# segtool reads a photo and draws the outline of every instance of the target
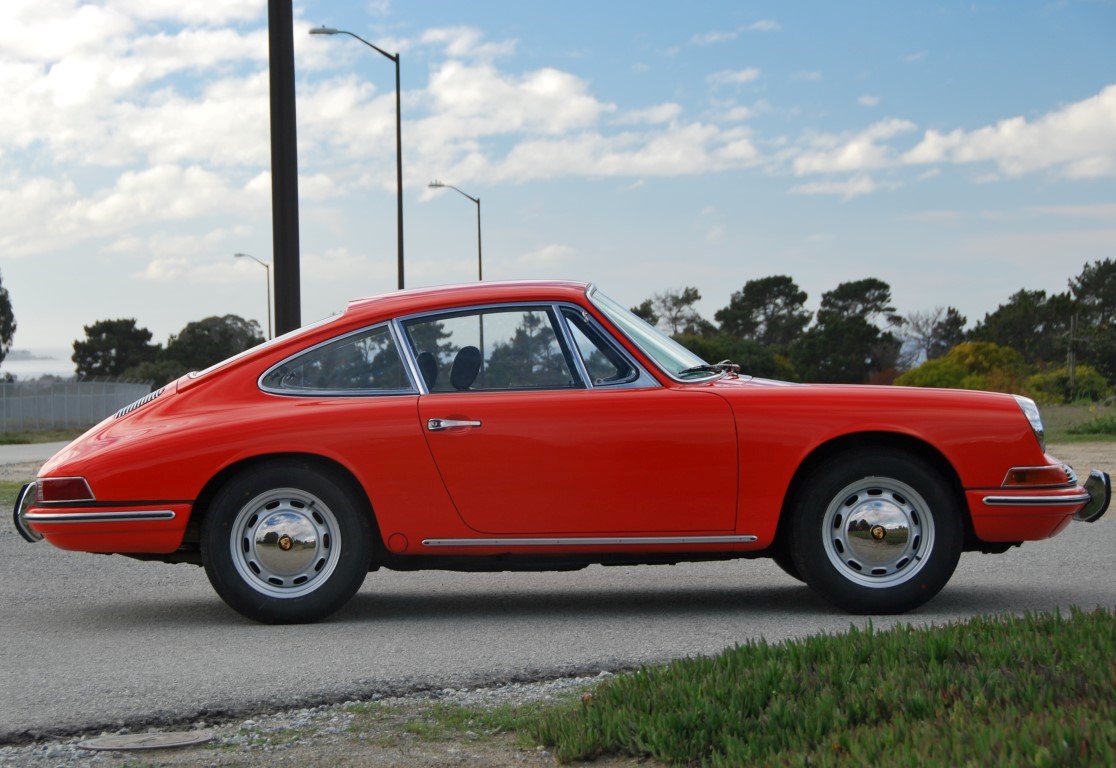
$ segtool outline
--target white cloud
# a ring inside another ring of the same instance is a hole
[[[861,175],[842,181],[834,181],[814,182],[795,186],[790,189],[791,194],[806,195],[821,195],[838,196],[848,200],[858,196],[874,193],[880,186],[870,177]]]
[[[797,175],[857,171],[884,167],[895,163],[895,151],[884,142],[898,135],[912,131],[917,127],[909,121],[897,119],[889,119],[874,124],[849,139],[832,135],[818,135],[811,137],[810,144],[817,149],[803,151],[793,162],[794,170]]]
[[[574,255],[574,249],[568,246],[557,244],[547,244],[536,248],[520,256],[516,261],[520,265],[536,267],[550,267],[566,261]]]
[[[456,58],[467,58],[487,60],[510,55],[515,52],[517,44],[515,40],[508,40],[494,43],[482,42],[483,34],[480,30],[468,27],[431,29],[421,35],[420,40],[423,44],[442,46],[446,55]]]
[[[744,84],[756,81],[761,76],[761,71],[756,68],[746,68],[739,70],[724,70],[708,75],[706,79],[709,84],[715,87]]]
[[[735,40],[747,32],[771,32],[780,30],[781,26],[776,20],[761,20],[727,31],[714,31],[692,36],[690,43],[700,46],[707,46]]]
[[[869,107],[874,107],[879,105],[881,99],[877,96],[871,95],[863,95],[857,99],[857,103],[862,106]]]
[[[1110,85],[1096,95],[1030,121],[1022,117],[1015,117],[969,132],[958,129],[948,133],[928,130],[919,144],[904,154],[902,160],[908,164],[993,162],[1008,178],[1042,170],[1050,170],[1066,178],[1075,179],[1116,176],[1116,85]]]
[[[487,64],[470,66],[457,61],[448,61],[432,73],[425,95],[435,116],[422,122],[427,126],[437,122],[445,135],[464,137],[522,132],[560,134],[592,124],[604,113],[615,111],[615,105],[600,102],[589,94],[586,82],[566,72],[551,68],[537,70],[521,76],[508,75]]]
[[[1041,206],[1031,209],[1039,213],[1066,218],[1079,219],[1094,219],[1100,221],[1116,221],[1116,203],[1099,203],[1097,204],[1058,206]]]
[[[621,113],[614,121],[618,124],[626,125],[635,124],[655,124],[668,123],[678,118],[683,111],[681,106],[676,103],[667,103],[648,108]]]

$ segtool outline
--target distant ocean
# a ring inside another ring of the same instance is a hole
[[[48,375],[69,378],[75,376],[75,366],[71,359],[72,350],[60,348],[56,349],[38,349],[34,350],[12,349],[0,364],[0,376],[9,373],[18,380],[23,381],[35,379]]]

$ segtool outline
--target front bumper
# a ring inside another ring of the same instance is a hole
[[[1083,487],[1090,494],[1090,501],[1079,511],[1074,516],[1075,521],[1094,522],[1102,517],[1108,509],[1111,499],[1111,479],[1107,473],[1093,469]]]
[[[974,489],[966,491],[974,532],[979,540],[992,542],[1014,542],[1040,540],[1056,535],[1073,521],[1096,522],[1106,513],[1111,501],[1111,481],[1107,473],[1093,469],[1084,483],[1058,487],[1010,488],[998,488],[994,491]]]
[[[22,487],[16,501],[13,514],[15,528],[22,538],[31,543],[41,541],[43,536],[31,528],[27,519],[27,512],[35,498],[35,483],[28,483]]]

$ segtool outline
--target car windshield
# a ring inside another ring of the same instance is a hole
[[[674,379],[685,380],[705,379],[724,374],[719,370],[715,370],[705,361],[615,301],[603,294],[594,287],[589,291],[588,298],[598,308],[649,357]]]

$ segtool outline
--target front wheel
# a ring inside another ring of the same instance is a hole
[[[943,588],[956,568],[962,547],[963,531],[960,507],[946,480],[935,468],[915,456],[894,451],[872,450],[830,459],[805,480],[810,486],[800,491],[791,511],[791,551],[800,575],[813,590],[837,606],[858,614],[891,614],[905,612],[925,603]]]
[[[218,492],[203,523],[201,539],[202,559],[211,584],[226,603],[246,617],[265,623],[307,623],[329,616],[347,602],[359,588],[369,569],[372,535],[368,514],[345,493],[343,484],[301,462],[289,461],[266,465],[237,475]]]

